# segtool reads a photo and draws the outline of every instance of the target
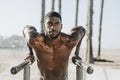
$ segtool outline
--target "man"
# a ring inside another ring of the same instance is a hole
[[[41,74],[41,79],[39,80],[67,80],[68,74],[68,62],[70,54],[73,48],[80,42],[81,42],[83,37],[84,37],[85,33],[85,29],[82,27],[75,27],[71,30],[71,34],[66,34],[62,32],[61,33],[62,25],[62,20],[60,14],[56,12],[50,12],[45,16],[44,25],[44,32],[42,33],[37,33],[36,29],[32,26],[26,26],[23,31],[24,35],[25,39],[26,38],[28,46],[30,50],[30,54],[29,55],[26,59],[30,59],[33,64],[34,60],[34,56],[32,50],[33,49],[34,49],[37,59],[37,64]],[[81,59],[76,53],[75,56],[72,58],[74,59],[76,58]]]

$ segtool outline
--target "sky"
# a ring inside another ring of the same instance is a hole
[[[5,36],[11,36],[15,34],[22,36],[22,31],[25,25],[32,25],[36,27],[39,32],[40,30],[41,11],[41,0],[0,0],[0,35]],[[101,47],[104,48],[116,48],[120,49],[120,35],[119,37],[120,31],[120,8],[120,0],[104,0],[103,20],[102,25],[102,41]],[[63,27],[62,31],[66,33],[70,33],[68,32],[74,27],[75,21],[75,9],[76,1],[74,0],[62,0],[62,11]],[[94,4],[93,9],[94,9],[93,13],[93,37],[92,35],[93,41],[93,48],[97,48],[98,44],[98,36],[99,26],[100,8],[100,1],[102,0],[94,0]],[[78,25],[81,26],[82,26],[87,29],[86,26],[87,19],[88,5],[88,0],[80,0],[79,4],[79,8]],[[46,13],[50,11],[51,10],[51,6],[52,0],[46,0]],[[58,4],[57,0],[56,0],[55,5],[56,6],[55,11],[58,11]],[[85,46],[86,44],[86,35],[85,38],[83,40],[82,46]]]

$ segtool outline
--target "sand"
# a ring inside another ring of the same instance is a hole
[[[28,50],[26,49],[0,49],[0,80],[23,80],[23,70],[16,74],[17,75],[12,75],[10,71],[11,68],[16,65],[22,62],[27,54],[28,52]],[[96,61],[93,65],[92,63],[93,67],[95,64],[95,66],[104,67],[102,66],[106,67],[110,67],[116,69],[120,69],[120,51],[119,49],[113,50],[109,49],[111,50],[103,50],[101,55],[101,59],[108,60],[107,62],[100,61]],[[30,70],[31,78],[30,76],[31,80],[39,80],[39,74],[40,76],[38,69],[36,65],[36,61],[34,64],[30,66],[31,72]],[[75,80],[75,77],[76,69],[75,65],[71,63],[71,62],[70,60],[69,69],[69,80]],[[80,51],[83,53],[86,51],[84,50]],[[81,55],[84,57],[85,57],[85,55]],[[96,57],[96,54],[93,56]],[[109,61],[113,61],[114,62],[109,62]],[[96,53],[95,49],[94,52],[95,53]]]

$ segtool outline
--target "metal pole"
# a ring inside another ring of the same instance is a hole
[[[75,26],[79,25],[78,24],[78,15],[79,9],[78,11],[79,7],[79,0],[77,0],[76,3],[76,9],[75,22]]]
[[[76,80],[83,80],[83,68],[81,66],[81,68],[78,66],[76,66]]]
[[[58,4],[59,13],[61,16],[61,10],[62,4],[62,0],[59,0],[59,4],[58,2],[59,6]]]
[[[54,11],[55,9],[55,0],[52,0],[52,4],[51,11]]]
[[[75,64],[77,65],[76,68],[77,72],[76,70],[76,80],[84,80],[84,71],[88,73],[88,74],[92,74],[94,70],[93,67],[87,64],[81,60],[77,59],[75,59]]]
[[[43,27],[44,26],[44,22],[45,10],[45,0],[41,0],[41,32],[45,31],[44,30]]]
[[[26,60],[22,62],[16,66],[15,66],[11,68],[11,74],[16,74],[27,66],[29,65],[30,61],[31,60],[27,59]]]
[[[101,37],[102,29],[102,25],[103,13],[104,1],[105,0],[101,0],[101,9],[100,14],[100,18],[99,22],[100,20],[99,25],[99,31],[98,44],[98,52],[97,59],[99,60],[100,59],[101,51]]]
[[[25,79],[22,80],[30,80],[30,66],[29,65],[25,67],[24,70],[24,74],[23,78]]]
[[[86,61],[89,63],[94,63],[93,56],[93,51],[92,48],[93,50],[92,43],[92,37],[93,31],[92,27],[93,21],[93,0],[88,0],[88,9],[87,22],[87,43],[86,56]]]

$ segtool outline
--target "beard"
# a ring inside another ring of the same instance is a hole
[[[58,34],[54,36],[50,36],[51,39],[57,39],[60,34],[60,31]]]
[[[46,34],[48,38],[53,39],[57,39],[61,33],[57,31],[53,30],[52,31],[48,31],[50,32]]]

